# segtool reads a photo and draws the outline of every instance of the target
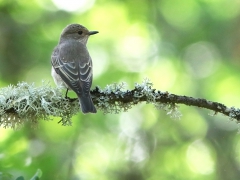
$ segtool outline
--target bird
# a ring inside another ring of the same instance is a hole
[[[52,65],[51,74],[53,78],[56,85],[62,88],[67,88],[66,95],[66,99],[67,97],[68,90],[73,90],[77,94],[79,101],[81,109],[84,114],[89,113],[96,113],[97,111],[94,105],[90,94],[90,90],[92,83],[93,76],[92,69],[92,60],[89,53],[86,45],[88,40],[89,36],[99,33],[98,31],[90,31],[82,25],[78,24],[70,24],[65,27],[60,35],[60,39],[58,45],[54,49],[51,56],[51,63]]]

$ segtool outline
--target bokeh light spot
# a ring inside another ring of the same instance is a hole
[[[187,30],[193,28],[195,28],[200,16],[199,7],[196,1],[188,0],[168,0],[166,1],[162,1],[161,6],[159,6],[163,15],[170,24],[178,28],[183,30]]]
[[[204,78],[209,76],[213,73],[214,73],[218,66],[218,62],[220,58],[220,55],[218,51],[214,45],[207,42],[197,42],[187,47],[183,58],[184,58],[186,65],[190,73],[196,78]]]
[[[60,9],[71,12],[74,11],[78,11],[83,12],[91,8],[93,5],[95,1],[96,0],[67,0],[69,1],[61,0],[52,0],[55,5]]]
[[[203,142],[201,140],[197,140],[191,144],[188,148],[187,153],[187,161],[191,170],[194,172],[202,174],[209,174],[214,172],[214,161],[208,146]]]

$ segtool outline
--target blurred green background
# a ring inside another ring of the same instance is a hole
[[[110,1],[104,0],[31,0],[0,0],[0,86],[2,87],[22,81],[33,82],[38,86],[42,85],[42,80],[48,81],[55,87],[50,74],[50,58],[53,48],[57,45],[61,31],[67,25],[73,23],[79,23],[85,26],[90,30],[97,30],[101,32],[88,40],[88,47],[93,60],[94,79],[92,88],[98,85],[103,88],[108,84],[116,82],[127,82],[127,89],[133,89],[135,81],[140,83],[146,76],[153,82],[154,88],[176,94],[203,98],[223,103],[228,106],[240,107],[240,1],[236,0],[117,0]],[[239,128],[236,122],[230,121],[228,117],[206,110],[182,105],[179,108],[183,115],[180,120],[171,119],[164,111],[159,111],[152,105],[143,103],[126,112],[119,114],[109,114],[105,115],[100,111],[96,114],[79,114],[73,118],[73,126],[64,127],[57,123],[61,118],[53,118],[53,121],[40,121],[38,128],[33,129],[29,124],[18,130],[0,128],[0,172],[12,175],[11,180],[21,175],[28,179],[35,173],[38,168],[42,170],[44,180],[187,180],[234,180],[240,178],[240,145]]]

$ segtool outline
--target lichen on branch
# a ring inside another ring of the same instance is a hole
[[[34,84],[29,84],[25,82],[20,82],[15,86],[11,85],[7,87],[0,89],[0,126],[5,127],[10,127],[14,128],[27,122],[34,126],[40,119],[47,120],[51,120],[53,116],[57,116],[62,118],[62,125],[71,125],[71,117],[79,111],[77,100],[72,102],[62,97],[62,91],[57,88],[53,88],[47,84],[43,84],[43,85],[39,87],[35,87]]]
[[[55,117],[61,117],[60,122],[64,125],[71,125],[71,117],[80,112],[78,98],[69,99],[71,98],[65,98],[61,89],[52,87],[46,83],[39,87],[35,87],[34,84],[29,84],[25,82],[19,82],[16,86],[10,85],[7,87],[0,89],[0,126],[5,128],[10,127],[15,128],[20,126],[27,122],[34,126],[38,123],[39,120],[51,120]],[[240,121],[240,109],[232,107],[230,108],[220,103],[209,101],[205,99],[194,98],[186,96],[175,95],[168,92],[162,92],[158,90],[152,89],[153,84],[146,78],[141,84],[136,83],[133,90],[126,90],[126,84],[124,83],[107,85],[104,89],[97,87],[91,91],[91,95],[96,108],[104,113],[115,113],[126,112],[133,106],[139,103],[144,102],[153,104],[158,109],[165,110],[170,117],[180,119],[181,114],[178,108],[177,104],[184,104],[190,106],[195,106],[212,110],[216,113],[221,113],[233,119]]]

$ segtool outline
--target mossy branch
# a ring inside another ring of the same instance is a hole
[[[47,84],[44,84],[40,87],[35,87],[34,84],[29,84],[22,82],[13,87],[12,85],[0,89],[0,126],[5,127],[10,127],[14,128],[27,122],[29,122],[34,126],[41,119],[46,120],[50,120],[54,117],[60,117],[62,118],[60,122],[64,125],[71,125],[71,117],[77,113],[80,112],[78,100],[76,98],[72,99],[65,99],[61,90],[57,88],[53,88]],[[172,118],[180,118],[181,114],[178,109],[176,104],[184,104],[190,106],[195,106],[212,110],[216,113],[221,113],[240,122],[240,109],[232,107],[230,108],[221,103],[209,101],[205,99],[201,99],[177,95],[152,89],[152,83],[146,79],[140,84],[135,83],[135,88],[132,90],[124,90],[126,83],[108,85],[103,89],[96,87],[91,93],[93,101],[98,110],[102,111],[105,113],[117,113],[129,110],[132,106],[142,102],[151,103],[158,109],[164,109]]]

